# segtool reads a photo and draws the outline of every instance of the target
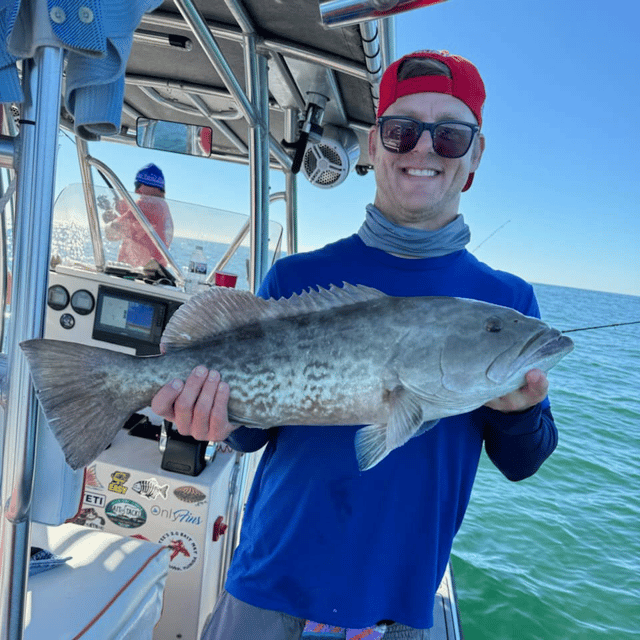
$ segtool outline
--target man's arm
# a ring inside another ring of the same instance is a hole
[[[484,425],[485,448],[490,459],[507,478],[514,481],[521,480],[534,474],[557,446],[557,430],[550,409],[542,404],[546,397],[549,385],[546,376],[542,371],[535,369],[527,373],[525,385],[518,390],[489,402],[477,411]]]
[[[495,411],[485,406],[479,409],[480,418],[484,424],[485,449],[489,457],[499,470],[511,481],[518,481],[534,475],[557,446],[558,434],[553,417],[549,408],[544,408],[539,404],[521,413],[506,414]]]
[[[111,241],[123,240],[129,236],[132,214],[128,206],[124,200],[120,200],[116,202],[115,211],[111,209],[105,211],[102,216],[105,223],[104,230],[106,238]]]

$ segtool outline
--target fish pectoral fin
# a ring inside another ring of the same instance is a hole
[[[387,449],[386,443],[387,435],[387,424],[377,424],[361,428],[357,432],[355,436],[355,447],[358,466],[360,471],[368,470],[380,462],[391,451]]]
[[[389,423],[372,425],[364,427],[357,432],[355,438],[355,446],[359,469],[363,471],[371,468],[377,464],[393,450],[409,441],[424,425],[423,432],[435,425],[437,420],[424,423],[422,404],[417,396],[402,386],[398,386],[389,394],[389,402],[391,409]]]
[[[391,409],[390,419],[388,425],[387,444],[390,451],[406,443],[418,431],[424,420],[424,414],[421,400],[414,392],[410,391],[404,386],[398,386],[391,392],[389,401]]]

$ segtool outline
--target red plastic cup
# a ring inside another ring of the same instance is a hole
[[[234,288],[236,285],[238,276],[235,274],[217,271],[215,274],[215,285],[218,286],[229,287]]]

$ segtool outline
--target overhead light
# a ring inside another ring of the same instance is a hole
[[[406,11],[442,2],[445,0],[326,0],[319,5],[322,24],[326,27],[344,27],[371,20],[385,18]]]

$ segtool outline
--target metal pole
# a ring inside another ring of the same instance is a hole
[[[379,39],[382,61],[382,67],[384,71],[396,58],[396,51],[395,46],[396,40],[395,17],[389,17],[378,21],[379,29]]]
[[[15,177],[10,181],[5,190],[2,174],[0,171],[0,350],[3,350],[5,331],[5,316],[7,304],[7,300],[10,299],[11,289],[8,274],[8,255],[7,232],[8,227],[6,213],[9,204],[12,199],[16,184]]]
[[[248,122],[253,125],[257,118],[255,109],[236,78],[212,35],[200,11],[191,0],[175,0],[175,4],[192,31],[197,40],[229,91],[233,96]]]
[[[13,193],[16,187],[15,170],[15,163],[17,159],[17,147],[16,143],[18,131],[9,104],[0,106],[0,167],[5,167],[4,169],[0,168],[0,252],[1,256],[0,273],[0,349],[4,349],[5,329],[5,316],[7,303],[10,293],[8,274],[7,215],[8,210],[12,227],[15,220],[15,215]],[[7,177],[7,187],[4,186],[3,174]],[[4,371],[6,375],[6,360]],[[2,454],[0,448],[0,460]],[[4,135],[8,132],[9,136]]]
[[[0,619],[2,640],[19,640],[23,637],[24,615],[29,557],[30,512],[35,458],[37,405],[32,389],[26,361],[19,348],[19,341],[43,335],[51,232],[63,60],[63,50],[45,46],[37,50],[33,58],[23,62],[23,85],[25,96],[20,132],[21,149],[18,166],[17,208],[14,244],[15,251],[12,306],[14,315],[9,334],[8,355],[10,386],[6,414],[2,477],[2,570]]]
[[[103,272],[105,268],[106,263],[103,244],[98,221],[95,190],[90,166],[87,161],[88,154],[89,155],[87,142],[76,136],[76,147],[81,175],[89,228],[94,256],[95,263],[97,270]]]
[[[246,81],[253,109],[259,116],[249,130],[251,217],[251,254],[250,287],[253,292],[257,291],[268,269],[269,211],[269,118],[267,60],[265,56],[256,52],[256,36],[248,33],[245,37],[245,61]]]
[[[297,212],[297,175],[288,170],[285,173],[285,186],[286,196],[285,200],[286,214],[287,254],[291,255],[298,252],[298,235]],[[285,137],[287,141],[293,141],[297,133],[298,110],[293,108],[287,108],[285,112]]]

